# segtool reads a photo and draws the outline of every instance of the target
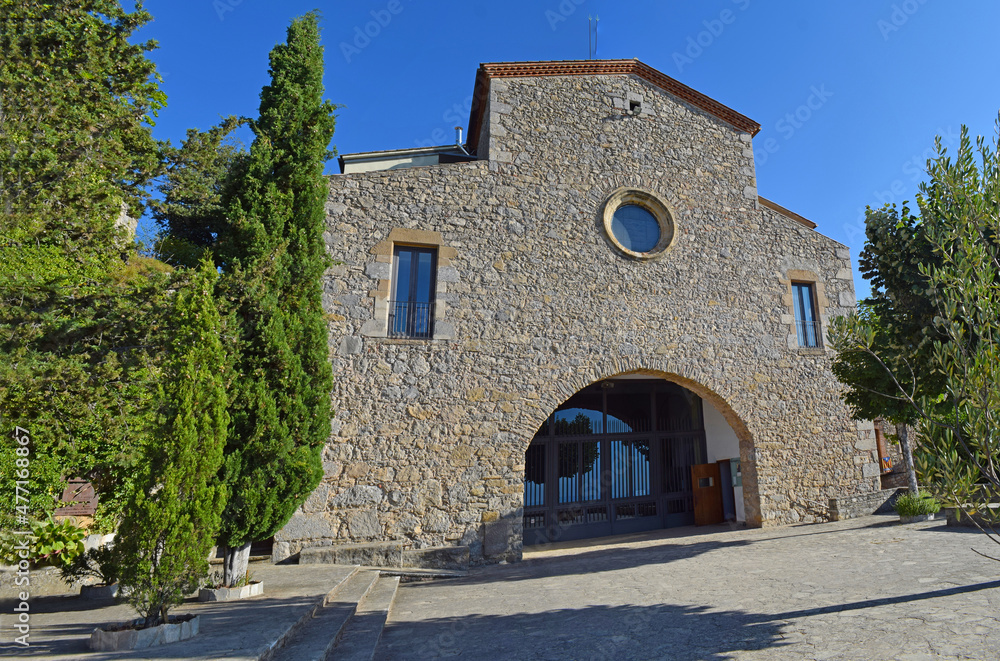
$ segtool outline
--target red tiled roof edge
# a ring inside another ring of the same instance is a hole
[[[467,147],[472,151],[477,148],[490,80],[494,78],[593,75],[636,75],[654,85],[728,123],[741,131],[755,135],[761,129],[758,123],[732,109],[637,60],[595,60],[483,63],[477,71],[474,93],[474,99],[469,121]]]

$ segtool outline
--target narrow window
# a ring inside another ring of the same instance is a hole
[[[794,305],[795,323],[799,346],[809,348],[820,348],[820,329],[816,313],[815,304],[814,287],[812,283],[792,283],[792,289]]]
[[[430,248],[396,247],[394,252],[393,267],[394,295],[389,306],[389,337],[428,339],[432,337],[434,291],[435,287],[434,277],[436,264],[436,250]]]

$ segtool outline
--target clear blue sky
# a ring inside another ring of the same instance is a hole
[[[953,144],[963,123],[975,134],[993,135],[1000,102],[1000,4],[992,0],[844,0],[834,3],[750,0],[651,1],[569,0],[508,0],[501,2],[438,0],[285,1],[245,0],[149,0],[147,6],[156,19],[139,36],[160,41],[154,54],[169,98],[154,130],[157,137],[178,143],[188,126],[206,129],[227,114],[256,115],[260,88],[267,83],[268,50],[283,40],[289,20],[314,8],[323,12],[327,97],[341,105],[333,144],[342,153],[452,142],[456,123],[466,126],[475,73],[480,61],[587,59],[587,16],[600,16],[597,58],[636,58],[756,120],[763,128],[755,139],[759,194],[817,222],[821,232],[848,245],[855,258],[863,245],[863,207],[913,198],[936,134]],[[867,294],[868,285],[855,275],[859,297]],[[332,161],[327,171],[340,171]]]

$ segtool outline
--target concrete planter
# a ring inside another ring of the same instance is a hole
[[[257,581],[238,588],[203,588],[199,591],[198,600],[202,602],[221,601],[233,601],[258,596],[263,594],[263,581]]]
[[[927,521],[935,519],[935,513],[922,515],[904,516],[900,515],[900,522],[906,524]]]
[[[143,629],[130,628],[119,631],[106,631],[102,629],[95,629],[91,635],[90,644],[90,649],[96,651],[112,651],[144,649],[165,644],[186,640],[196,635],[199,629],[199,616],[180,616],[188,618],[182,621],[179,617],[167,624]],[[141,620],[135,620],[132,624],[138,624]]]
[[[100,584],[94,585],[82,585],[80,589],[80,597],[84,599],[94,600],[113,599],[117,596],[119,587],[117,582],[109,585]]]

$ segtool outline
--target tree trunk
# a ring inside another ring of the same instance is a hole
[[[914,494],[918,493],[918,487],[912,452],[908,436],[908,429],[906,424],[896,424],[896,432],[898,437],[907,475],[907,482],[910,493]]]
[[[224,571],[223,582],[225,587],[233,587],[240,581],[245,579],[247,572],[251,543],[249,541],[243,545],[238,547],[225,547],[224,562]]]

